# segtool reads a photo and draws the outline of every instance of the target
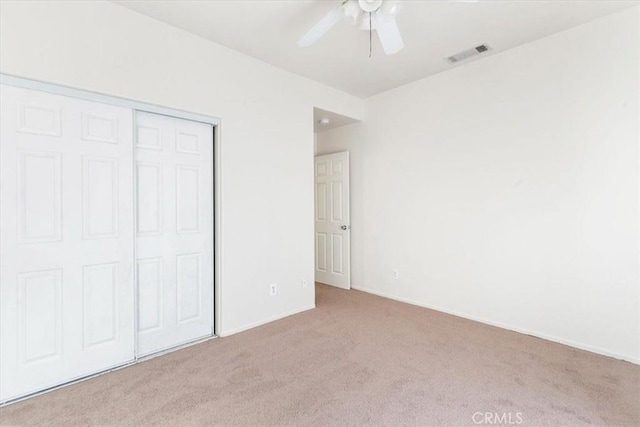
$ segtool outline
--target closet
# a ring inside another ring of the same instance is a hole
[[[213,335],[213,223],[213,124],[144,111],[121,102],[101,102],[4,84],[0,89],[0,402],[4,402],[135,361],[140,357]]]

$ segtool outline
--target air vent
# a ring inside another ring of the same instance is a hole
[[[463,51],[451,56],[447,57],[446,59],[449,63],[454,64],[472,57],[491,50],[490,46],[486,44],[482,44],[473,48]]]

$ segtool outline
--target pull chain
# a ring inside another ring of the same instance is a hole
[[[372,56],[372,23],[371,12],[369,12],[369,31],[370,35],[369,39],[370,45],[369,54],[369,58],[373,57]]]

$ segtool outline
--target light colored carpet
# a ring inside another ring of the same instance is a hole
[[[640,367],[635,365],[471,321],[355,291],[345,291],[317,285],[317,309],[226,338],[213,340],[81,383],[0,409],[0,420],[3,425],[285,425],[472,425],[479,420],[488,426],[484,413],[489,413],[491,423],[533,425],[640,425]]]

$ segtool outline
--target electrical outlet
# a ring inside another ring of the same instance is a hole
[[[277,285],[276,283],[272,283],[271,285],[270,283],[270,294],[271,296],[275,296],[277,293]]]
[[[399,280],[399,271],[397,269],[393,269],[392,272],[392,278],[397,280],[398,278]]]

